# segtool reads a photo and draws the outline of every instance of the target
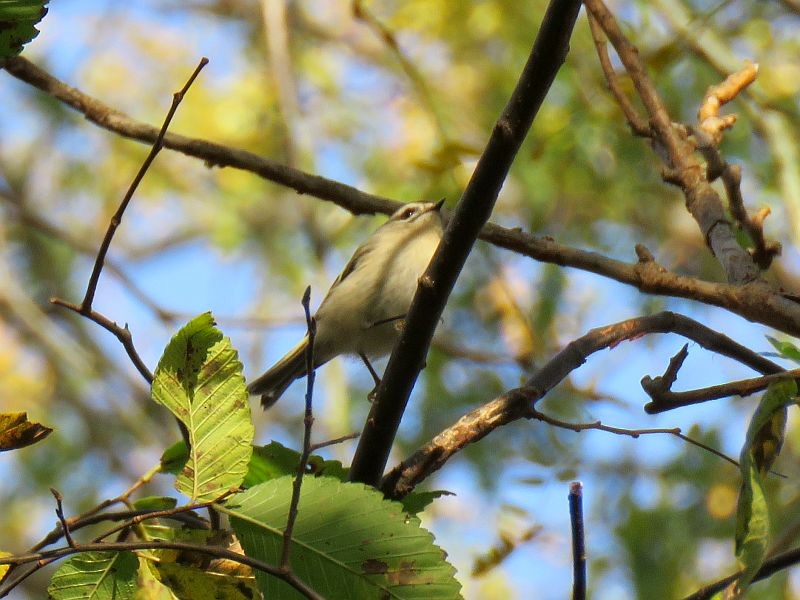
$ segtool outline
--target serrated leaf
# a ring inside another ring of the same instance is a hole
[[[136,556],[129,552],[87,552],[76,555],[62,564],[54,574],[48,587],[49,596],[54,600],[135,600],[138,560]]]
[[[300,460],[300,453],[274,441],[263,447],[255,446],[253,452],[243,486],[247,488],[282,476],[295,474]],[[318,476],[322,475],[334,477],[342,481],[346,481],[349,470],[343,466],[340,461],[326,460],[316,454],[309,457],[306,473]]]
[[[763,562],[768,547],[770,522],[767,503],[763,488],[763,482],[782,446],[786,421],[787,405],[795,400],[798,388],[793,380],[775,382],[769,386],[754,414],[749,425],[745,443],[740,456],[740,468],[742,479],[737,506],[736,540],[736,555],[743,568],[743,572],[736,584],[739,593],[743,593]]]
[[[23,412],[15,413],[0,413],[0,452],[22,448],[37,443],[49,435],[53,430],[38,423],[28,421],[27,413]]]
[[[778,352],[781,357],[794,361],[796,363],[800,364],[800,350],[791,342],[779,340],[770,336],[766,336],[767,339]]]
[[[210,313],[204,313],[191,321],[174,336],[165,350],[156,370],[152,387],[152,399],[166,407],[185,425],[189,435],[189,447],[188,459],[176,479],[176,489],[190,497],[192,502],[211,501],[242,484],[251,455],[254,430],[250,415],[249,403],[238,355],[226,337],[217,329]]]
[[[419,519],[408,514],[400,503],[389,501],[373,488],[328,477],[304,477],[290,555],[292,572],[326,598],[391,598],[437,600],[460,598],[460,585],[454,577],[455,570],[445,559],[445,553],[433,543],[433,536],[420,526]],[[247,555],[272,564],[279,563],[282,543],[282,533],[286,525],[293,478],[286,476],[260,484],[230,498],[222,510],[230,515],[232,525]],[[265,597],[287,599],[301,597],[295,590],[276,578],[256,571],[256,578]]]
[[[3,0],[0,4],[0,61],[21,52],[23,46],[37,36],[39,32],[34,26],[47,14],[46,6],[50,0]]]

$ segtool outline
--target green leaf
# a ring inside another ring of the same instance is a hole
[[[76,555],[62,564],[54,574],[48,587],[49,596],[54,600],[135,600],[138,560],[131,552],[87,552]]]
[[[187,428],[190,446],[187,460],[176,480],[176,489],[190,497],[192,502],[211,501],[242,484],[251,456],[254,430],[250,415],[249,401],[237,352],[232,347],[229,340],[217,329],[210,313],[204,313],[191,321],[174,336],[165,350],[156,370],[152,387],[152,399],[168,408]]]
[[[788,341],[781,341],[770,336],[766,336],[767,339],[779,353],[781,357],[788,359],[800,364],[800,350],[792,343]]]
[[[274,441],[267,445],[262,447],[254,447],[253,452],[243,486],[247,488],[282,476],[296,474],[301,454]],[[317,455],[313,455],[309,457],[306,474],[331,476],[343,481],[347,480],[348,469],[344,467],[340,461],[326,460]]]
[[[460,598],[460,585],[454,577],[454,569],[445,559],[445,553],[433,543],[433,536],[420,526],[419,519],[409,515],[400,503],[389,501],[373,488],[328,477],[304,477],[290,554],[291,568],[296,575],[326,598],[393,598],[434,600]],[[222,509],[231,516],[231,523],[247,555],[272,564],[279,564],[283,533],[287,520],[293,477],[286,476],[263,483],[230,498]],[[266,598],[292,599],[301,597],[295,590],[276,578],[256,571],[257,582]]]
[[[407,512],[413,514],[417,514],[422,511],[436,499],[443,496],[455,496],[454,493],[444,490],[432,490],[434,491],[411,492],[401,499],[401,503]]]
[[[184,441],[180,440],[166,449],[163,453],[161,459],[160,471],[163,473],[170,473],[177,475],[182,471],[189,457],[188,449]]]
[[[750,422],[745,443],[740,456],[740,466],[742,480],[737,507],[736,538],[736,555],[743,568],[743,573],[736,584],[739,593],[744,593],[753,577],[763,562],[768,547],[770,522],[768,508],[763,486],[763,482],[782,446],[787,415],[787,405],[795,400],[797,393],[796,382],[789,380],[771,384],[764,395]]]
[[[19,54],[22,50],[23,46],[37,36],[39,32],[34,26],[48,13],[45,6],[50,0],[3,0],[0,4],[0,60]]]
[[[134,508],[138,510],[168,510],[177,507],[177,501],[175,498],[162,496],[147,496],[139,499],[134,502]]]

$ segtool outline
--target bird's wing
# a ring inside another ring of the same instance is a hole
[[[342,271],[332,284],[326,295],[326,299],[337,286],[356,270],[356,269],[365,256],[371,249],[372,244],[370,244],[368,239],[367,242],[358,247]],[[323,304],[325,300],[323,299]]]

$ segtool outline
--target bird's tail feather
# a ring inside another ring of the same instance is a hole
[[[292,382],[306,374],[306,350],[308,343],[308,338],[306,337],[291,350],[265,373],[249,384],[247,389],[250,394],[260,394],[262,407],[266,409],[272,406],[282,395]]]

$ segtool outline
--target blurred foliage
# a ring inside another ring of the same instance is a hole
[[[474,2],[364,1],[372,21],[355,17],[351,1],[205,0],[165,3],[149,1],[83,3],[65,0],[55,3],[24,55],[63,80],[140,120],[160,124],[169,101],[202,54],[212,60],[179,109],[172,130],[247,150],[402,201],[445,197],[453,207],[523,65],[546,4],[496,0]],[[148,148],[98,128],[37,91],[0,72],[0,412],[22,411],[56,429],[46,441],[0,459],[0,550],[24,551],[53,526],[50,485],[64,493],[69,511],[78,512],[118,492],[158,460],[161,446],[179,435],[167,413],[147,401],[148,391],[116,341],[96,326],[47,304],[51,295],[79,301],[101,236]],[[452,553],[468,597],[564,597],[571,584],[566,514],[567,477],[585,480],[592,597],[677,597],[732,571],[736,470],[709,453],[649,436],[632,441],[601,433],[574,434],[535,422],[514,424],[462,452],[430,485],[459,495],[438,500],[425,512],[440,543]],[[95,306],[118,323],[129,322],[137,346],[151,367],[184,316],[213,309],[251,375],[282,354],[302,330],[299,297],[309,283],[317,303],[356,245],[382,218],[356,218],[329,204],[303,196],[252,176],[164,151],[150,170],[117,232]],[[503,188],[492,220],[631,262],[635,243],[645,244],[670,270],[714,280],[722,276],[676,191],[660,182],[660,163],[644,141],[632,137],[602,78],[584,16],[580,17],[568,57]],[[786,254],[769,276],[788,289],[797,289],[796,245],[800,224],[797,58],[800,20],[791,2],[662,0],[612,3],[676,120],[692,122],[704,90],[749,57],[762,65],[756,85],[724,110],[740,117],[721,148],[728,159],[744,166],[744,197],[749,208],[771,207],[766,233],[784,243]],[[401,431],[394,459],[401,458],[469,410],[523,381],[533,368],[587,328],[662,308],[687,311],[766,350],[763,337],[723,312],[668,299],[647,297],[592,276],[512,256],[480,243],[466,265]],[[628,343],[596,357],[542,402],[540,409],[562,419],[644,427],[700,424],[693,436],[736,456],[753,402],[726,402],[726,410],[644,417],[639,377],[662,372],[673,346],[659,338]],[[315,438],[322,440],[360,430],[372,381],[361,369],[335,361],[320,372]],[[791,409],[785,448],[774,468],[791,479],[767,478],[766,492],[785,548],[793,547],[800,528],[799,500],[790,483],[799,475],[800,429]],[[470,564],[501,538],[509,499],[523,503],[543,528],[531,541],[513,546],[498,569],[479,581],[469,579]],[[260,439],[299,445],[300,392],[295,390],[256,424]],[[744,370],[716,361],[686,377],[700,385],[748,376]],[[754,598],[799,593],[784,573],[751,589]],[[328,454],[348,464],[352,446],[331,447]],[[33,578],[26,593],[40,598],[42,581]],[[374,23],[388,31],[402,54],[386,43]],[[266,34],[284,29],[287,42]],[[542,574],[530,572],[543,556]],[[151,493],[167,493],[156,480]]]

